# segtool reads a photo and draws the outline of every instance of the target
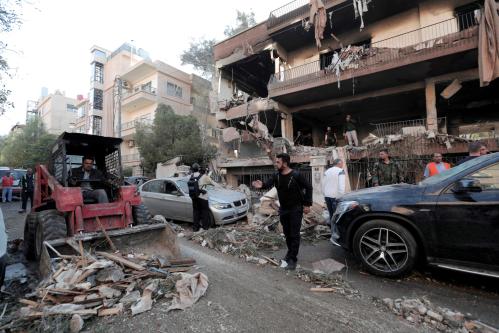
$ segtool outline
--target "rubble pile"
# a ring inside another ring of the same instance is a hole
[[[77,332],[83,328],[84,321],[93,317],[112,316],[126,313],[136,315],[150,310],[154,302],[160,299],[168,299],[172,300],[169,310],[184,309],[192,304],[204,294],[208,285],[207,277],[202,273],[188,274],[183,272],[189,271],[196,262],[192,258],[170,259],[157,255],[148,255],[131,253],[124,255],[119,253],[97,252],[93,254],[86,252],[82,255],[66,255],[53,259],[50,275],[43,279],[33,292],[26,294],[18,301],[23,307],[0,320],[0,329],[39,328],[44,325],[52,330]]]
[[[472,319],[459,312],[434,305],[424,297],[420,299],[397,299],[385,298],[381,301],[386,307],[399,316],[412,323],[431,327],[443,332],[484,333],[494,333],[499,331],[496,329],[480,322]]]
[[[323,272],[318,271],[314,271],[300,267],[298,267],[295,272],[297,278],[303,281],[316,285],[316,287],[311,289],[311,291],[318,292],[332,292],[340,294],[345,296],[349,298],[360,298],[360,292],[354,288],[345,280],[341,274],[327,274]]]

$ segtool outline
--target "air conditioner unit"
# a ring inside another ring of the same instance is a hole
[[[135,144],[134,140],[129,140],[128,142],[128,146],[129,148],[133,148],[135,145]]]

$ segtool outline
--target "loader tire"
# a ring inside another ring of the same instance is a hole
[[[23,252],[26,259],[31,261],[36,259],[35,248],[35,236],[37,224],[37,213],[31,213],[26,216],[24,230],[23,248]]]
[[[39,213],[38,214],[37,224],[35,236],[35,249],[36,259],[39,260],[41,256],[43,248],[43,243],[44,241],[67,237],[67,227],[65,219],[57,210],[47,210]]]
[[[151,224],[155,224],[155,220],[153,220],[151,215],[148,209],[144,204],[141,204],[137,206],[133,206],[132,209],[133,221],[135,225]]]

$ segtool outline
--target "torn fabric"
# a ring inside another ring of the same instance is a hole
[[[176,282],[176,288],[177,294],[174,298],[171,305],[167,310],[167,312],[176,309],[183,310],[191,306],[199,300],[205,293],[208,287],[208,279],[206,275],[200,272],[190,275],[192,274],[182,273],[182,279]]]
[[[317,47],[320,48],[321,46],[321,41],[324,37],[323,34],[327,23],[327,19],[326,10],[322,0],[310,0],[310,5],[309,22],[313,22],[315,31],[315,38]]]
[[[361,29],[361,32],[364,27],[363,14],[368,11],[368,4],[373,0],[353,0],[353,5],[355,14],[355,18],[357,18],[360,16],[361,22],[360,31]]]
[[[478,57],[480,85],[481,87],[488,86],[490,82],[499,77],[499,17],[498,13],[499,5],[493,0],[485,0],[484,7],[484,11],[480,18],[478,51],[479,53]]]

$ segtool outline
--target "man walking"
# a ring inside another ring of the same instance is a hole
[[[280,204],[279,215],[285,237],[288,250],[281,266],[288,270],[292,270],[296,269],[298,255],[300,243],[300,232],[303,214],[309,213],[312,202],[312,187],[306,179],[297,171],[290,168],[290,156],[284,152],[276,156],[275,164],[278,172],[265,183],[258,179],[252,183],[253,187],[257,189],[269,189],[275,186],[277,191]]]
[[[424,174],[424,178],[427,178],[440,173],[448,169],[450,169],[450,164],[445,162],[442,162],[442,154],[438,153],[434,153],[433,156],[433,161],[427,164],[425,168]]]
[[[21,193],[22,205],[21,209],[18,213],[22,213],[26,212],[27,204],[28,199],[30,199],[30,207],[34,206],[33,205],[34,187],[34,181],[33,170],[30,168],[28,168],[26,173],[21,179],[21,188],[22,186]]]
[[[403,181],[402,171],[399,163],[395,161],[390,157],[387,149],[382,149],[379,154],[379,161],[374,164],[373,177],[373,186],[381,186],[399,183],[402,183]]]
[[[342,196],[345,192],[345,173],[343,169],[343,161],[340,159],[335,159],[332,163],[332,167],[325,171],[325,176],[323,182],[323,192],[325,199],[330,218],[332,217],[336,209],[336,203],[338,198]]]
[[[346,121],[345,121],[343,134],[346,138],[347,139],[350,146],[355,145],[353,146],[358,146],[358,141],[355,121],[356,120],[352,119],[351,115],[346,115]]]
[[[2,196],[3,202],[11,202],[12,200],[12,188],[14,180],[10,172],[7,172],[2,178],[1,180],[2,184]]]

